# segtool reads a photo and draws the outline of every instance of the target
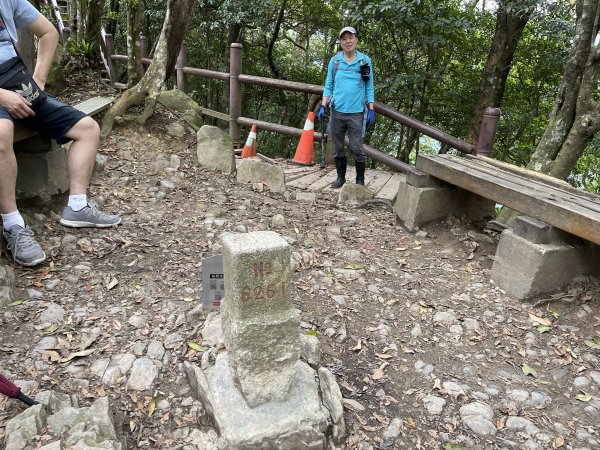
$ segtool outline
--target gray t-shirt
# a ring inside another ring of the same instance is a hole
[[[17,29],[26,27],[32,24],[39,16],[39,11],[31,4],[26,0],[0,0],[0,10],[3,20],[0,20],[0,64],[17,55],[11,42],[11,38],[16,46],[18,41]]]

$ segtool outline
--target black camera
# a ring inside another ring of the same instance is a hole
[[[361,64],[359,70],[360,73],[363,81],[367,82],[370,78],[370,68],[369,64],[365,63],[366,64]]]

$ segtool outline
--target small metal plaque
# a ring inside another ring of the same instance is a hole
[[[215,256],[203,259],[202,268],[203,306],[204,309],[212,309],[220,307],[225,292],[223,268],[223,255],[217,255]]]

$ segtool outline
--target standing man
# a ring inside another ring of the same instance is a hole
[[[45,97],[43,90],[53,59],[59,36],[53,25],[26,0],[0,0],[0,80],[11,78],[13,69],[19,62],[16,47],[18,40],[17,29],[24,28],[38,37],[36,66],[32,76],[24,82],[22,91],[4,83],[0,85],[0,210],[3,227],[3,235],[14,260],[23,266],[34,266],[43,262],[46,256],[31,230],[25,223],[17,208],[16,193],[17,164],[13,148],[14,121],[17,120],[36,130],[42,135],[54,139],[61,144],[72,141],[68,155],[68,167],[70,182],[70,192],[68,204],[63,211],[60,224],[70,227],[107,227],[119,224],[121,220],[120,216],[106,214],[98,210],[92,203],[88,203],[87,192],[99,142],[100,132],[98,124],[83,113],[49,96]],[[33,93],[25,87],[33,85]]]
[[[330,126],[334,144],[334,157],[337,173],[337,178],[330,186],[336,189],[344,185],[347,165],[347,160],[344,150],[345,133],[348,132],[349,146],[354,158],[356,170],[356,184],[365,185],[364,179],[366,156],[363,150],[363,138],[365,129],[374,123],[374,89],[372,63],[368,56],[356,50],[357,43],[356,30],[349,26],[343,28],[339,34],[340,43],[342,50],[330,60],[323,95],[322,104],[318,113],[318,119],[322,121],[327,105],[331,108]]]

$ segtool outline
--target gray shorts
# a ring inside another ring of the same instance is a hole
[[[344,146],[346,132],[348,135],[349,147],[352,152],[353,156],[355,162],[366,162],[366,156],[363,150],[363,140],[362,136],[363,128],[363,113],[342,113],[333,110],[331,120],[331,133],[334,144],[334,158],[345,158]]]
[[[59,144],[63,144],[72,140],[63,136],[77,123],[88,115],[64,103],[49,95],[46,100],[34,109],[35,115],[22,119],[14,119],[4,107],[0,106],[0,119],[8,119],[14,122],[16,121],[34,129],[41,135],[56,140]]]

